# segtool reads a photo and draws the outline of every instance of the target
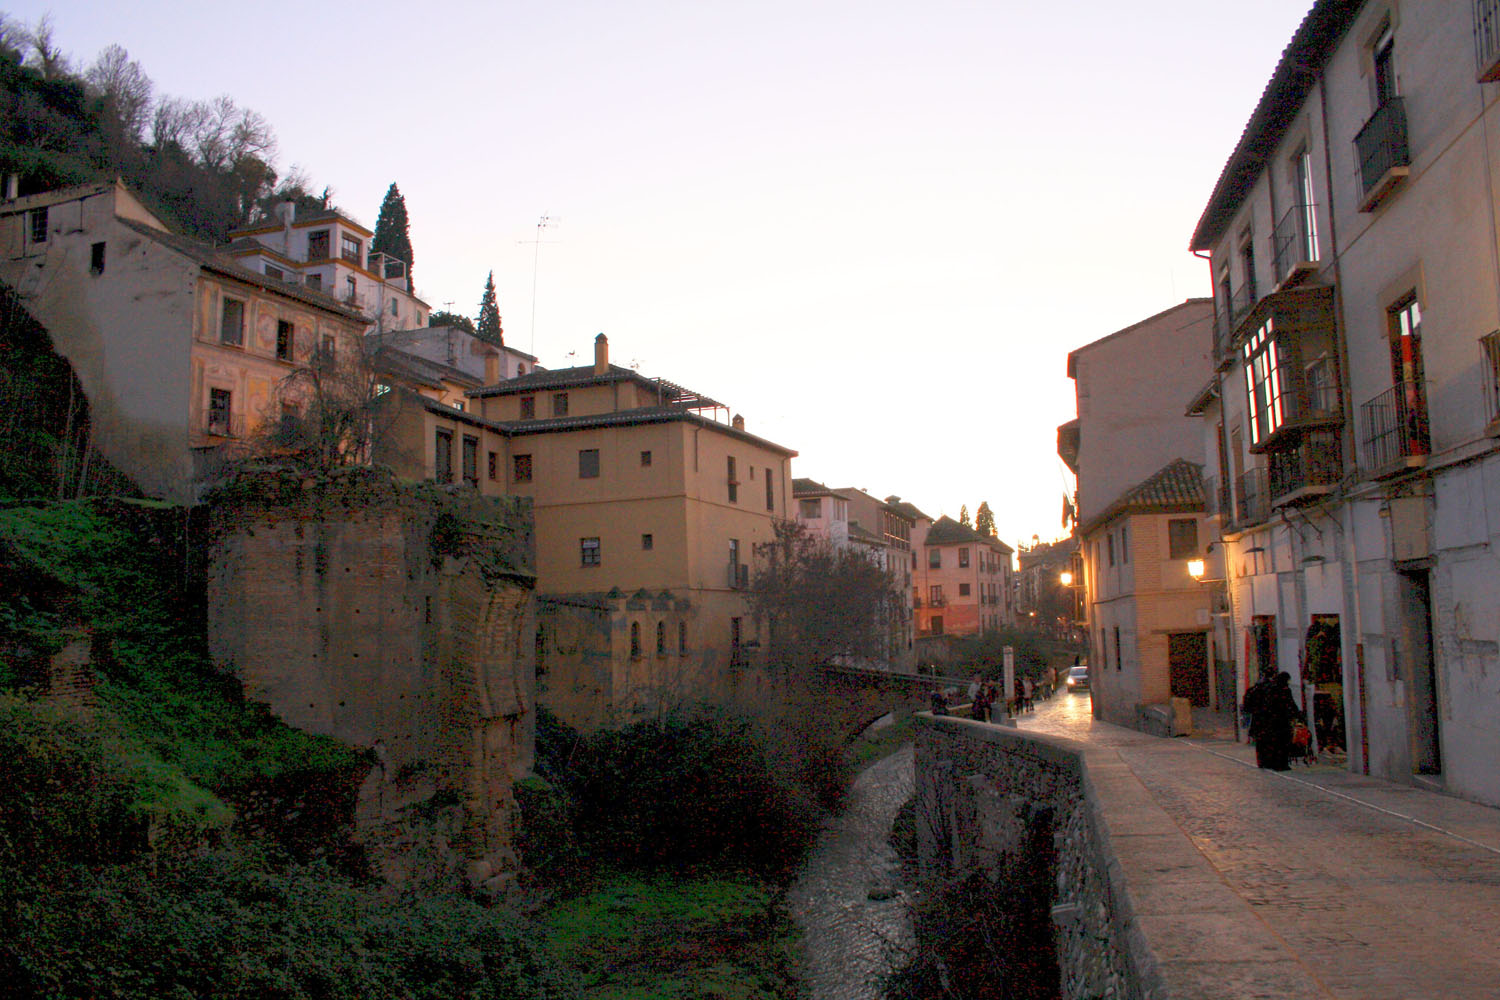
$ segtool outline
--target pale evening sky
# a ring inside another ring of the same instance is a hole
[[[988,499],[1007,542],[1059,537],[1061,498],[1072,485],[1055,453],[1055,426],[1074,415],[1066,352],[1193,295],[1209,295],[1208,267],[1185,247],[1220,170],[1310,0],[1155,0],[1054,3],[840,0],[391,3],[124,4],[0,2],[8,15],[31,24],[50,10],[58,42],[78,66],[116,42],[140,62],[160,94],[199,99],[226,93],[269,118],[279,137],[278,169],[298,165],[369,227],[389,183],[398,182],[410,213],[417,291],[430,305],[474,315],[487,271],[494,269],[507,341],[555,368],[587,361],[597,332],[609,335],[613,360],[726,401],[752,431],[799,451],[794,474],[904,497],[935,517]],[[562,220],[544,234],[534,277],[532,242],[543,214]]]

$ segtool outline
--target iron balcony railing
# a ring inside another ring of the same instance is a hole
[[[1282,396],[1283,424],[1303,423],[1340,420],[1341,416],[1338,389],[1333,383],[1316,384],[1304,381],[1300,391],[1288,393]]]
[[[1237,490],[1237,499],[1235,523],[1240,528],[1262,523],[1269,518],[1270,510],[1268,491],[1267,472],[1262,468],[1254,468],[1245,472],[1236,480]]]
[[[1222,481],[1217,477],[1205,477],[1204,488],[1208,516],[1219,516],[1227,520],[1233,521],[1234,512],[1231,497],[1230,484],[1226,481]]]
[[[1411,464],[1406,460],[1429,455],[1430,437],[1423,387],[1417,382],[1404,381],[1381,393],[1360,407],[1359,422],[1359,437],[1364,467],[1368,472],[1377,473],[1395,466]]]
[[[1342,457],[1338,432],[1329,430],[1310,431],[1291,447],[1268,452],[1268,473],[1269,495],[1272,506],[1277,506],[1295,495],[1322,488],[1337,486],[1342,476]]]
[[[1473,4],[1476,68],[1479,81],[1490,82],[1500,78],[1500,0],[1474,0]]]
[[[1310,204],[1299,204],[1291,207],[1284,213],[1273,232],[1274,263],[1278,281],[1284,281],[1299,264],[1316,262],[1318,258],[1315,230],[1315,206]]]
[[[1407,124],[1403,99],[1399,97],[1392,97],[1383,104],[1357,134],[1355,141],[1360,163],[1363,192],[1367,195],[1392,168],[1408,165],[1410,161],[1407,137]]]

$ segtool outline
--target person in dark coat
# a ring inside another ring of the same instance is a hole
[[[1293,721],[1302,715],[1290,688],[1290,674],[1282,670],[1270,682],[1263,682],[1263,688],[1251,709],[1252,714],[1251,735],[1255,741],[1258,767],[1280,771],[1288,770]],[[1245,701],[1250,702],[1249,692]]]

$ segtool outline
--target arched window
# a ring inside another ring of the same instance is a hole
[[[658,622],[656,628],[656,655],[663,658],[666,654],[666,627],[664,622]]]
[[[641,656],[641,631],[639,622],[632,622],[630,632],[630,654],[633,659],[639,659]]]

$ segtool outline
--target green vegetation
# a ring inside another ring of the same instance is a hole
[[[1082,646],[1048,637],[1045,633],[1036,630],[1009,628],[988,631],[979,636],[953,640],[951,648],[951,671],[962,675],[977,672],[988,678],[1000,677],[1003,667],[1003,651],[1006,646],[1013,647],[1016,677],[1029,676],[1036,680],[1049,665],[1060,671],[1073,662],[1073,657],[1085,651]]]
[[[487,277],[478,311],[477,327],[474,332],[478,338],[498,346],[503,346],[503,335],[492,270]]]
[[[585,994],[593,1000],[677,1000],[719,998],[726,1000],[766,1000],[796,996],[797,988],[792,976],[795,932],[780,905],[780,889],[756,879],[718,873],[703,874],[665,870],[647,873],[619,872],[606,877],[592,890],[554,906],[542,920],[552,945],[580,971]]]

